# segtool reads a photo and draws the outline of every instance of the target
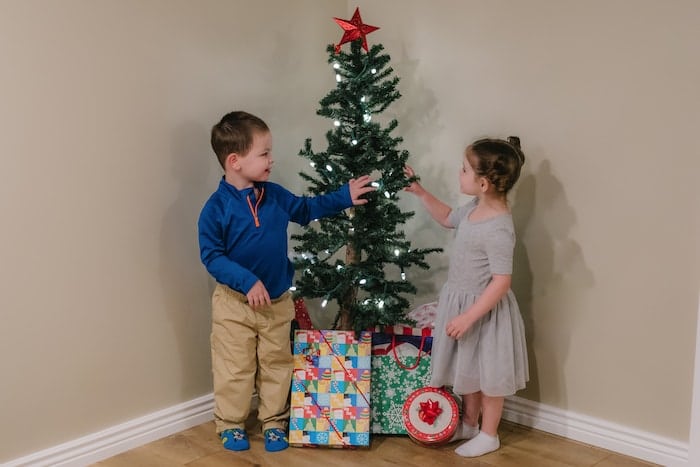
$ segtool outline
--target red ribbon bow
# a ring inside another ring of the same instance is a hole
[[[439,402],[429,399],[425,402],[420,402],[419,418],[424,422],[431,425],[435,422],[436,418],[444,411],[440,407]]]

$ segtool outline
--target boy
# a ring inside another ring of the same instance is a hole
[[[313,197],[298,197],[279,185],[268,181],[273,162],[271,149],[272,140],[269,128],[260,118],[242,111],[235,111],[224,116],[211,130],[211,145],[224,171],[224,175],[217,190],[204,205],[198,222],[201,259],[207,270],[218,281],[212,297],[212,325],[211,344],[216,428],[226,449],[237,451],[247,450],[250,446],[245,427],[254,388],[259,396],[258,416],[262,424],[266,451],[274,452],[288,448],[286,430],[289,414],[288,399],[292,374],[290,328],[294,313],[293,301],[288,291],[293,279],[294,269],[288,258],[287,243],[287,225],[291,221],[304,225],[314,219],[335,214],[350,206],[368,203],[361,196],[373,190],[369,176],[363,176],[352,180],[335,192]]]

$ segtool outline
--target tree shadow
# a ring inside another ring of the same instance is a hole
[[[427,157],[433,149],[431,142],[439,138],[444,126],[441,122],[435,94],[418,72],[419,61],[408,56],[406,49],[402,47],[398,59],[392,59],[392,66],[400,79],[398,88],[402,96],[387,111],[387,117],[396,119],[399,123],[396,131],[405,139],[401,147],[411,153],[408,162],[420,177],[423,184],[437,197],[448,202],[456,196],[455,192],[458,182],[451,167],[440,164],[436,164]],[[435,300],[442,284],[446,281],[449,262],[448,254],[454,234],[452,230],[443,228],[434,221],[421,204],[412,194],[407,192],[399,194],[399,207],[405,211],[414,211],[415,215],[405,223],[405,231],[414,248],[443,248],[443,252],[426,256],[426,262],[431,266],[427,271],[416,266],[407,272],[407,279],[417,287],[417,294],[409,299],[415,307]],[[454,178],[454,185],[439,182]],[[456,159],[455,166],[460,163]]]

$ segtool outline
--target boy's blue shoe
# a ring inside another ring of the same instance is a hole
[[[285,431],[279,428],[273,428],[265,430],[264,435],[265,449],[269,452],[275,452],[283,450],[288,448],[289,446]]]
[[[224,448],[234,451],[241,451],[248,450],[250,446],[247,434],[244,429],[228,429],[220,433],[220,437],[222,441]]]

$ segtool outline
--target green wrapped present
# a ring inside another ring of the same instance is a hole
[[[372,363],[370,396],[371,404],[371,432],[377,434],[393,434],[408,435],[407,431],[403,422],[402,411],[405,402],[413,391],[428,386],[430,382],[430,352],[432,344],[431,328],[414,328],[403,326],[386,327],[380,332],[372,332]]]

